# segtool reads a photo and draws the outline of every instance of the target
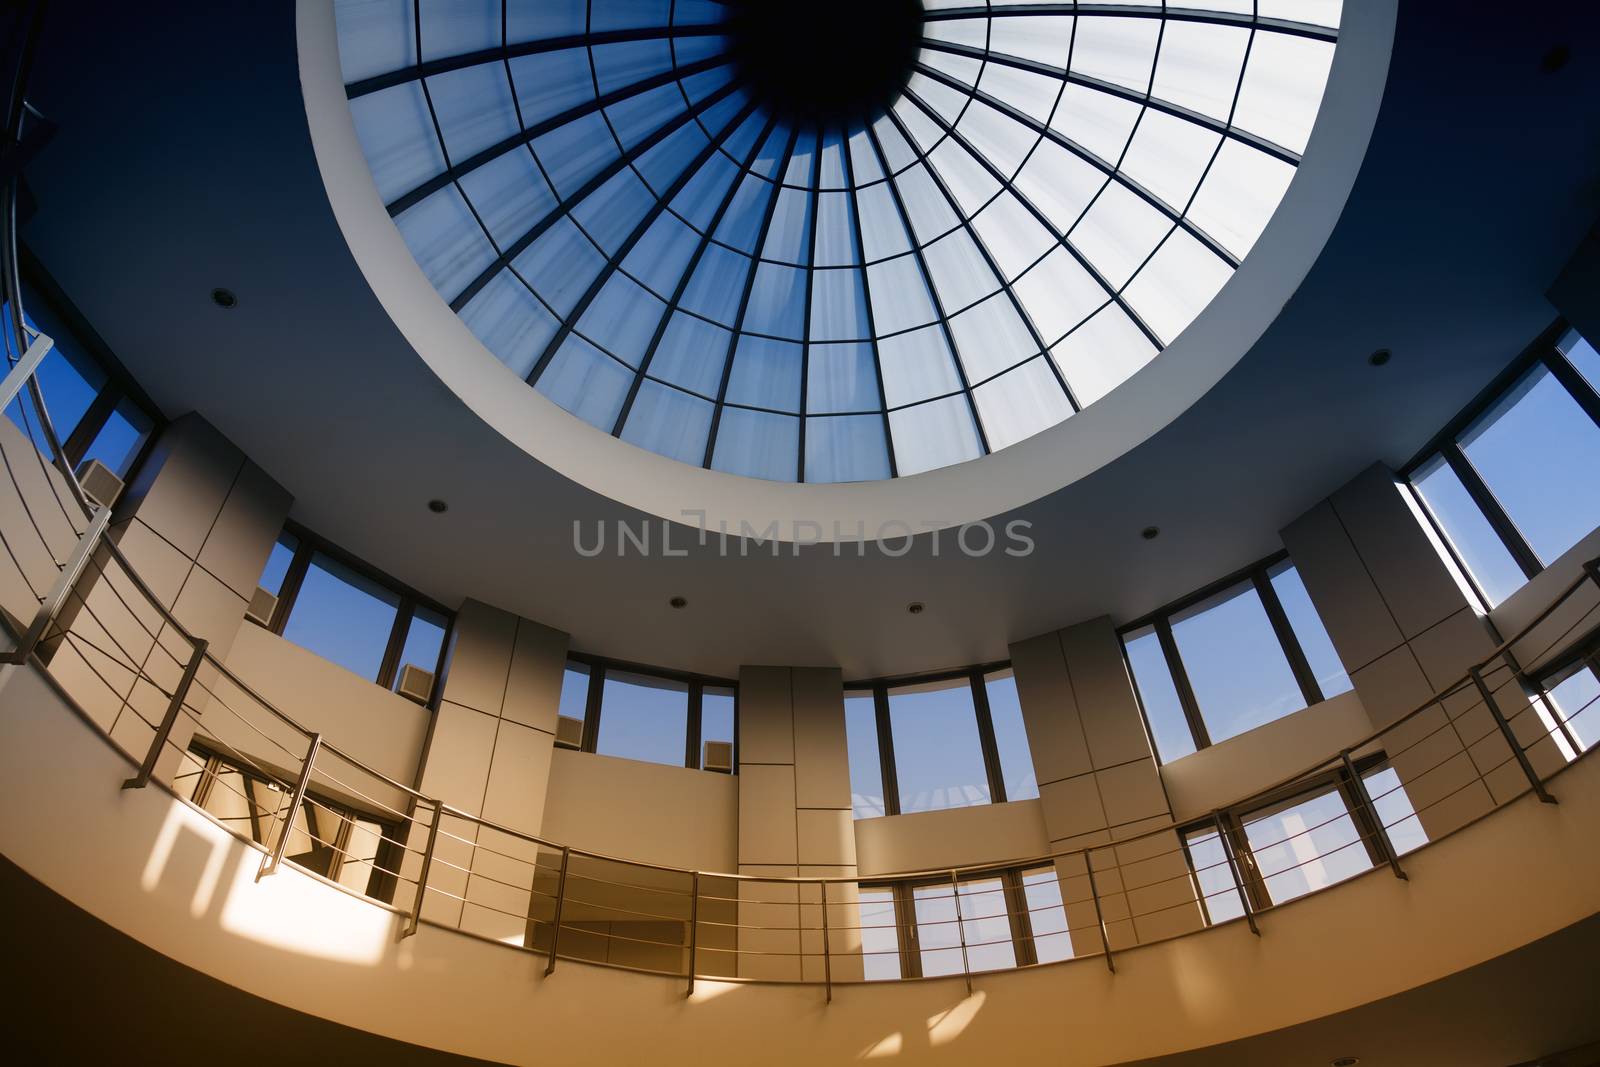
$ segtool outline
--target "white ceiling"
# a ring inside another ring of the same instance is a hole
[[[1600,59],[1579,46],[1600,37],[1588,4],[1486,19],[1402,3],[1391,74],[1371,148],[1342,220],[1316,266],[1264,337],[1216,388],[1157,436],[1091,476],[997,520],[1028,519],[1039,548],[1029,557],[965,558],[947,532],[936,559],[927,536],[902,558],[835,556],[832,547],[719,559],[714,543],[677,558],[579,558],[572,549],[572,522],[641,517],[541,466],[478,419],[435,378],[385,315],[343,242],[316,170],[298,83],[292,5],[210,5],[201,10],[107,4],[92,22],[58,16],[45,36],[32,98],[61,128],[28,177],[40,207],[23,238],[166,414],[198,410],[295,494],[294,518],[448,605],[472,596],[571,632],[574,648],[725,675],[742,663],[840,664],[848,677],[896,674],[1006,657],[1006,643],[1099,614],[1129,619],[1278,547],[1277,531],[1373,460],[1401,464],[1555,316],[1542,294],[1600,209]],[[1576,51],[1563,70],[1545,74],[1540,59],[1558,43]],[[216,285],[235,290],[240,306],[224,313],[207,299]],[[1382,370],[1365,361],[1380,346],[1395,353]],[[450,501],[442,517],[424,507],[435,496]],[[1138,533],[1152,523],[1164,533],[1148,543]]]

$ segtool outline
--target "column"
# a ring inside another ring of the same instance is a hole
[[[742,667],[739,679],[739,873],[780,877],[855,877],[857,872],[843,704],[842,676],[836,668]],[[739,885],[739,976],[820,981],[824,975],[821,897],[817,887],[777,883],[744,882]],[[840,981],[862,977],[858,921],[856,886],[837,883],[828,887],[827,938],[832,976]]]
[[[1386,728],[1428,700],[1490,654],[1497,641],[1444,560],[1390,469],[1376,463],[1282,531],[1282,537],[1375,728]],[[1477,691],[1467,690],[1432,707],[1381,739],[1426,833],[1433,839],[1461,826],[1526,789],[1526,779]],[[1562,760],[1535,713],[1520,714],[1530,706],[1515,677],[1503,670],[1489,676],[1499,705],[1529,749],[1534,766],[1545,774],[1559,766]]]
[[[1012,662],[1052,851],[1088,848],[1108,940],[1113,950],[1194,930],[1204,924],[1187,872],[1168,802],[1146,734],[1111,619],[1102,617],[1011,645]],[[1075,954],[1085,955],[1103,950],[1087,868],[1080,854],[1056,862]],[[1132,840],[1155,829],[1163,832]]]

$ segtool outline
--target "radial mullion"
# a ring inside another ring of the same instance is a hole
[[[346,87],[347,98],[353,99],[412,81],[492,62],[572,49],[590,44],[607,44],[690,37],[715,36],[727,31],[719,24],[645,27],[542,39],[480,50],[409,65],[390,72],[349,83]]]
[[[791,130],[772,184],[773,188],[754,244],[749,271],[746,279],[730,337],[716,399],[702,467],[710,468],[738,342],[755,282],[761,249],[765,245],[782,184],[782,177],[786,173],[798,134],[798,129]]]
[[[802,336],[799,408],[800,413],[797,464],[797,481],[805,482],[805,461],[808,415],[809,360],[812,334],[811,324],[814,287],[816,272],[816,237],[820,203],[819,195],[822,132],[819,126],[814,134],[809,184],[810,210],[809,233],[807,253],[809,260],[806,271]]]
[[[857,260],[860,272],[874,371],[879,393],[886,447],[891,477],[898,477],[898,466],[894,441],[889,416],[887,398],[877,339],[877,332],[860,218],[860,208],[850,150],[848,130],[842,129],[840,133],[840,149],[846,185],[846,194],[850,206]]]
[[[978,59],[1083,86],[1169,114],[1246,144],[1282,161],[1298,166],[1301,159],[1299,154],[1265,138],[1227,124],[1212,117],[1152,95],[1143,93],[1114,83],[1040,62],[998,53],[988,53],[973,46],[924,38],[922,47],[972,59]]]
[[[917,67],[919,73],[970,96],[1026,127],[1035,134],[1072,153],[1124,187],[1192,236],[1235,270],[1241,261],[1208,234],[1186,218],[1185,214],[1127,175],[1116,166],[1051,127],[1003,101],[935,68],[919,63]]]
[[[766,122],[757,138],[753,142],[745,161],[740,167],[701,236],[667,304],[667,309],[659,321],[640,363],[639,371],[630,387],[612,431],[614,436],[620,436],[625,423],[671,319],[678,307],[705,252],[712,242],[712,236],[735,198],[743,177],[759,154],[761,148],[776,125],[776,118],[771,118]]]
[[[939,190],[994,276],[1036,347],[1035,355],[1043,357],[1074,413],[1082,409],[1066,380],[1052,358],[1039,330],[994,257],[929,157],[924,156],[924,165],[932,181]],[[986,158],[975,156],[1006,190],[1011,188],[1009,184]],[[917,143],[892,110],[889,115],[909,144]],[[925,111],[932,111],[908,90],[905,96]],[[954,131],[944,124],[941,117],[933,115],[949,137],[956,138]],[[1011,190],[1021,203],[1027,204],[1019,192]],[[958,140],[970,154],[970,146]],[[1011,366],[1019,366],[1029,360],[1023,360]],[[991,299],[993,293],[983,299]]]
[[[1049,233],[1059,246],[1065,249],[1132,321],[1158,350],[1165,346],[1163,342],[1126,301],[1118,287],[1112,285],[1095,264],[1082,254],[1063,232],[1020,190],[1015,187],[986,156],[976,151],[963,135],[956,131],[923,100],[908,90],[906,96],[941,128],[949,138],[959,145],[1032,215],[1039,224]],[[958,217],[965,217],[953,197],[944,186],[943,179],[935,175],[935,181],[945,193]],[[1005,279],[980,241],[980,248],[1003,283]],[[974,240],[980,240],[968,221],[964,222]],[[1004,283],[1006,291],[1011,292],[1010,283]],[[1080,410],[1074,397],[1074,410]],[[1037,335],[1029,319],[1030,329]]]
[[[696,112],[690,112],[675,117],[642,140],[618,159],[609,164],[570,196],[558,202],[526,232],[512,243],[451,302],[451,309],[458,312],[496,274],[519,255],[552,225],[617,174],[628,167],[692,118]],[[731,82],[710,95],[698,106],[698,110],[708,109],[736,90],[738,85]]]
[[[728,63],[728,59],[720,53],[685,66],[666,71],[597,97],[535,124],[479,152],[429,179],[387,205],[388,214],[396,216],[434,192],[517,147],[528,143],[571,122],[607,108],[626,99]],[[515,84],[511,91],[515,99]]]
[[[707,144],[683,170],[670,186],[658,196],[633,229],[610,256],[570,312],[565,315],[560,326],[531,370],[528,381],[535,382],[604,286],[618,270],[623,260],[665,209],[668,202],[678,194],[699,169],[717,150],[716,142],[709,139]],[[745,119],[758,105],[749,101],[731,121],[735,125]],[[670,306],[663,317],[670,313]]]
[[[1203,9],[1107,4],[1050,3],[1007,6],[977,6],[929,11],[924,14],[924,22],[953,21],[980,18],[1052,15],[1103,16],[1204,23],[1245,28],[1260,28],[1288,35],[1305,37],[1336,43],[1339,31],[1335,28],[1291,20],[1259,17],[1259,15]]]
[[[944,338],[961,384],[961,389],[977,432],[983,455],[991,451],[984,425],[978,413],[958,344],[949,325],[949,314],[936,287],[892,173],[892,169],[882,148],[875,129],[870,123],[865,129],[880,167],[885,175],[885,183],[896,209],[897,214],[924,284],[938,317],[938,325]]]

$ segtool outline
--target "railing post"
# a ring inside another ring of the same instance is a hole
[[[556,962],[559,936],[561,925],[565,886],[567,878],[570,854],[570,846],[564,846],[561,851],[561,859],[548,960],[544,974],[547,978],[554,971]]]
[[[1469,674],[1484,699],[1485,704],[1529,782],[1532,790],[1542,803],[1557,804],[1556,799],[1548,792],[1532,765],[1500,708],[1492,692],[1484,680],[1480,665],[1469,669]]]
[[[420,919],[420,913],[423,907],[426,887],[434,855],[437,838],[442,817],[443,800],[435,800],[433,812],[422,860],[413,907],[402,935],[402,939],[416,933]]]
[[[17,647],[6,656],[13,663],[25,663],[44,636],[51,623],[56,619],[68,596],[76,586],[92,554],[99,545],[109,523],[110,509],[102,507],[96,513],[37,610],[32,621],[22,636]]]
[[[148,784],[183,706],[199,669],[207,654],[208,640],[196,639],[191,657],[185,665],[182,675],[172,694],[164,716],[156,731],[151,745],[136,775],[123,783],[122,789],[142,789]]]
[[[950,873],[952,896],[952,901],[955,911],[957,930],[961,953],[964,977],[969,995],[972,991],[972,981],[969,961],[964,932],[964,925],[961,914],[958,877],[956,870],[952,869]]]
[[[691,876],[691,905],[689,930],[688,987],[685,996],[692,996],[694,991],[697,962],[699,879],[699,873],[696,869]]]
[[[1390,838],[1363,779],[1359,775],[1350,757],[1350,752],[1347,748],[1340,753],[1342,764],[1355,795],[1367,819],[1370,823],[1378,846],[1396,877],[1402,880],[1409,880],[1399,862],[1398,853]]]
[[[1092,858],[1090,852],[1084,851],[1083,855],[1097,921],[1102,942],[1105,960],[1109,971],[1114,974],[1115,969],[1112,951],[1109,941],[1108,932],[1104,920],[1092,865]]]
[[[831,981],[831,950],[829,932],[829,925],[827,892],[828,882],[820,879],[818,883],[821,897],[823,944],[823,953],[826,1002],[831,1003],[832,986]]]
[[[0,410],[6,409],[19,394],[53,346],[52,339],[42,333],[35,335],[35,339],[27,348],[23,356],[9,370],[0,386]]]
[[[1220,810],[1213,810],[1213,820],[1217,830],[1219,841],[1235,885],[1239,900],[1250,931],[1257,936],[1261,936],[1248,895],[1245,890],[1241,869],[1235,858],[1230,834]]]
[[[283,859],[296,815],[304,801],[311,777],[316,756],[320,748],[322,738],[320,733],[313,733],[301,771],[291,796],[285,820],[276,843],[269,856],[264,857],[256,876],[258,882],[264,877],[275,873]]]

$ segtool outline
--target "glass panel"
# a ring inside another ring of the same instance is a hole
[[[568,661],[565,667],[558,705],[558,715],[586,722],[588,693],[591,676],[590,668],[587,664]]]
[[[124,397],[115,406],[85,452],[84,460],[98,460],[121,478],[125,479],[141,449],[154,429],[154,419],[130,399]]]
[[[1523,585],[1527,579],[1506,547],[1470,496],[1458,477],[1441,455],[1422,464],[1410,480],[1431,516],[1490,606],[1495,606]]]
[[[888,695],[894,755],[901,813],[936,810],[990,803],[990,798],[970,686],[966,677],[953,680],[891,689]]]
[[[868,981],[890,980],[902,977],[898,935],[896,930],[897,918],[892,890],[886,887],[861,886],[859,893],[859,921],[865,976]]]
[[[1548,686],[1549,699],[1575,739],[1586,751],[1600,741],[1600,707],[1600,679],[1593,668],[1583,667],[1556,684]]]
[[[1070,958],[1074,955],[1058,877],[1054,867],[1022,872],[1022,882],[1033,946],[1037,963],[1047,963]]]
[[[294,602],[283,635],[287,639],[369,680],[377,679],[398,611],[400,595],[320,552],[313,555],[304,580]]]
[[[684,766],[688,708],[688,684],[680,681],[620,671],[608,671],[605,677],[596,750],[601,754],[678,766]]]
[[[1172,616],[1172,635],[1212,743],[1216,743],[1304,708],[1304,697],[1254,586],[1246,580]]]
[[[1403,855],[1427,843],[1428,837],[1395,770],[1391,767],[1385,766],[1362,775],[1364,785],[1389,839],[1398,854]]]
[[[913,891],[922,971],[925,977],[963,973],[963,940],[965,944],[965,966],[974,972],[1016,967],[1015,945],[1012,939],[1003,884],[999,877],[960,882],[957,897],[949,884],[916,887]],[[960,921],[958,926],[955,903],[959,899]]]
[[[1600,392],[1600,355],[1589,341],[1578,334],[1576,330],[1571,330],[1562,338],[1557,347],[1580,373],[1593,389]]]
[[[1272,903],[1279,904],[1346,879],[1371,868],[1371,862],[1342,796],[1336,789],[1245,817],[1244,832]]]
[[[1243,917],[1244,913],[1237,884],[1226,856],[1221,838],[1215,828],[1187,832],[1185,839],[1194,873],[1202,896],[1209,922],[1214,925]]]
[[[39,364],[35,372],[50,420],[59,442],[65,443],[107,381],[107,375],[92,358],[78,351],[70,339],[59,329],[51,338],[55,345]],[[6,410],[7,416],[27,435],[41,452],[48,454],[49,448],[39,424],[36,409],[25,388]],[[12,334],[9,302],[0,303],[0,319],[6,340],[4,349],[14,359],[20,359],[22,354],[11,352],[17,346]],[[24,318],[30,327],[39,328],[31,313]]]
[[[273,546],[258,585],[276,596],[281,595],[282,584],[293,557],[299,547],[299,539],[285,530],[279,536]]]
[[[1600,467],[1600,429],[1547,368],[1541,365],[1517,383],[1460,440],[1461,449],[1542,562],[1548,565],[1600,525],[1600,480],[1593,476]]]
[[[1007,669],[987,674],[984,681],[1007,800],[1015,801],[1039,797],[1039,793],[1013,672]]]
[[[449,619],[445,615],[424,607],[416,607],[410,622],[397,665],[394,686],[398,687],[404,666],[411,665],[433,674],[437,671]]]
[[[1327,632],[1294,565],[1286,560],[1273,566],[1268,573],[1269,580],[1324,698],[1328,698],[1351,689],[1352,685]]]
[[[847,737],[847,747],[854,817],[858,819],[886,815],[874,699],[870,692],[848,692],[844,699]]]
[[[706,686],[702,689],[701,720],[702,760],[705,743],[711,741],[734,742],[736,690],[728,687]]]
[[[1148,625],[1122,636],[1128,662],[1156,749],[1163,762],[1169,762],[1196,751],[1196,746],[1154,625]]]

